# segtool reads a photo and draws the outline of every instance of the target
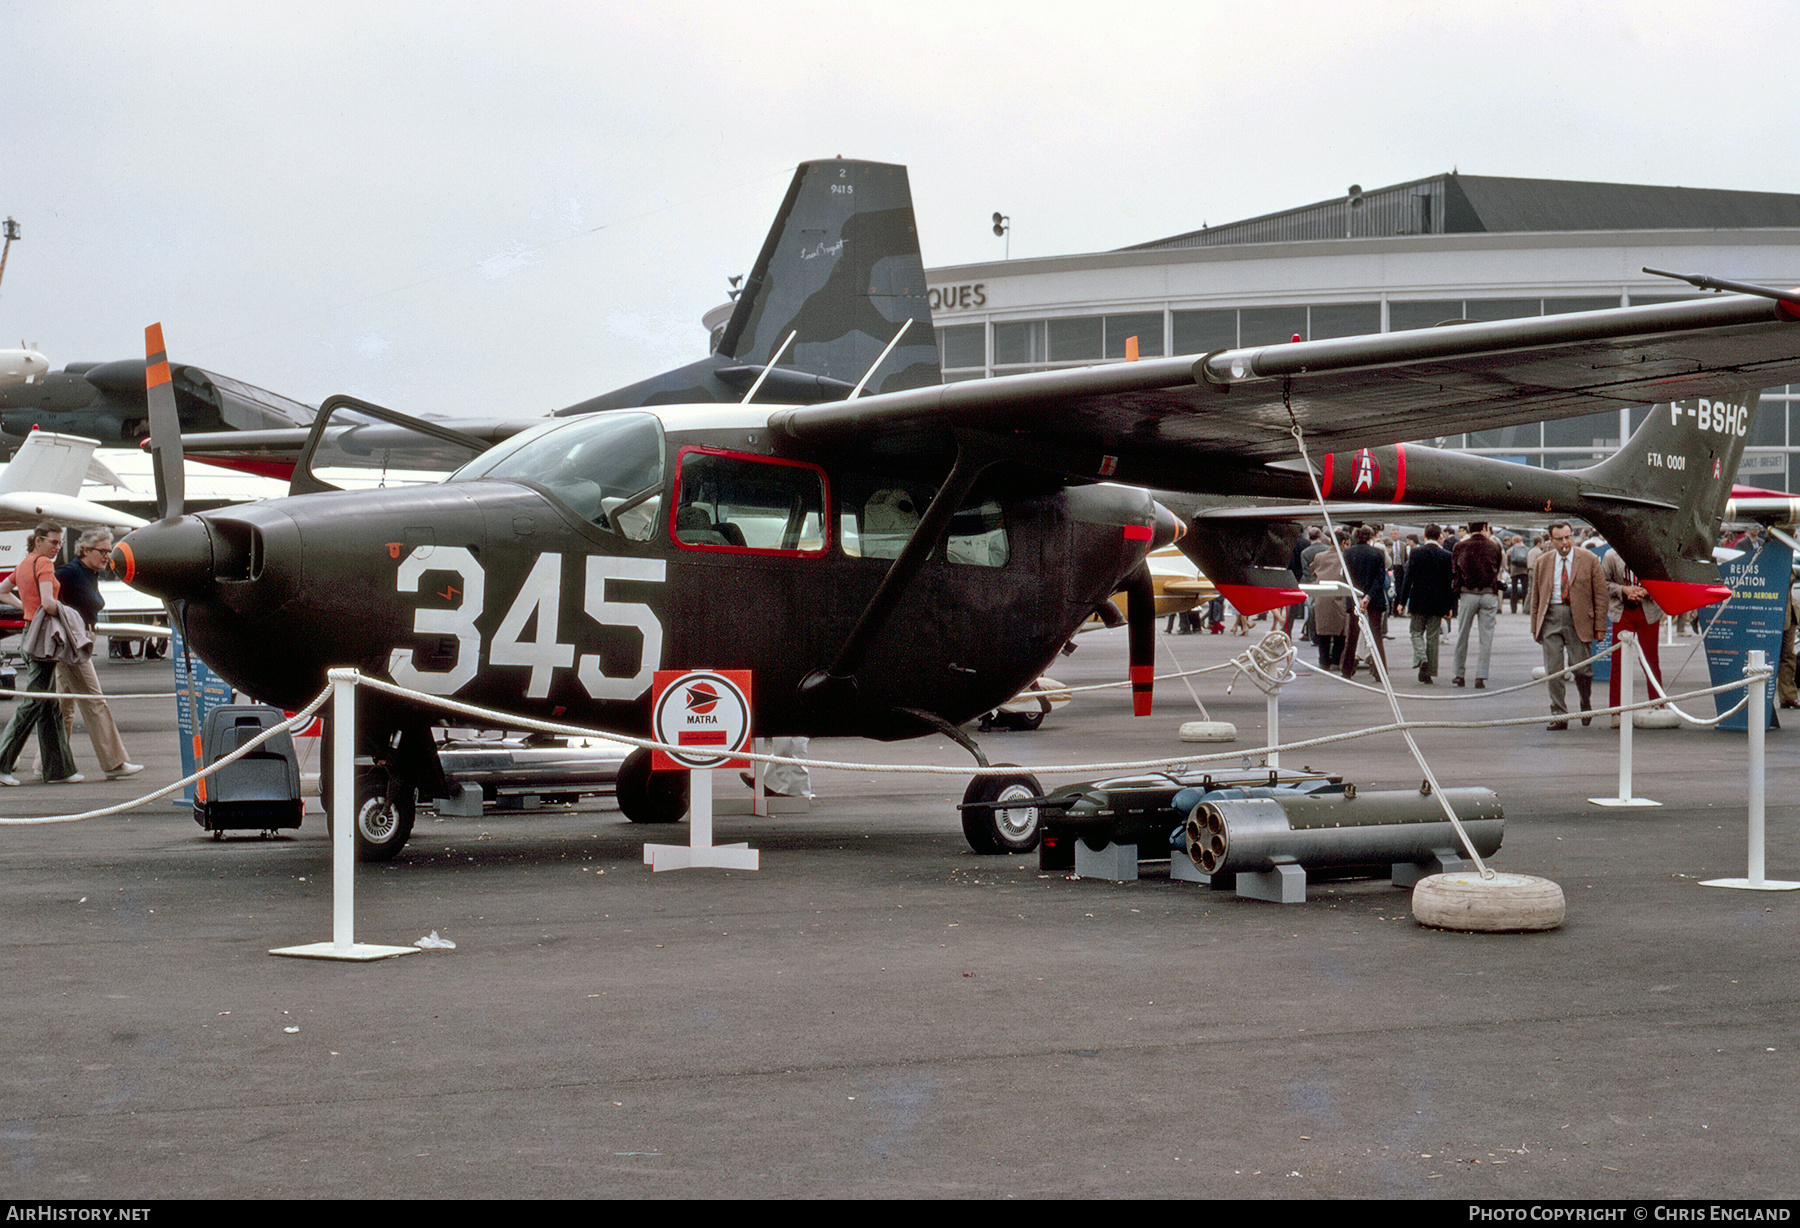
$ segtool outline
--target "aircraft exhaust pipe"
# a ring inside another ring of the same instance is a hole
[[[1348,790],[1321,794],[1219,799],[1198,803],[1188,817],[1185,829],[1187,850],[1196,867],[1208,875],[1263,872],[1283,863],[1318,868],[1375,865],[1423,861],[1439,850],[1452,850],[1460,856],[1465,852],[1435,798],[1415,790],[1357,794]],[[1482,858],[1493,855],[1502,844],[1504,813],[1496,793],[1483,787],[1447,790],[1449,801]]]

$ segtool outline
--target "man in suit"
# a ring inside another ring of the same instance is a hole
[[[1577,547],[1572,529],[1566,521],[1549,526],[1551,548],[1540,557],[1533,575],[1531,616],[1533,636],[1542,645],[1545,673],[1556,675],[1567,666],[1583,665],[1574,675],[1583,714],[1591,709],[1592,674],[1584,664],[1592,654],[1594,642],[1606,633],[1609,595],[1599,559],[1587,550]],[[1556,676],[1548,684],[1552,719],[1547,728],[1552,731],[1568,729],[1564,677]],[[1591,723],[1591,717],[1583,715],[1583,725]]]
[[[1354,532],[1354,545],[1344,552],[1348,580],[1360,596],[1355,603],[1366,613],[1372,638],[1371,656],[1379,653],[1384,670],[1386,666],[1385,646],[1387,613],[1388,559],[1384,550],[1374,543],[1374,528],[1361,524]],[[1361,625],[1352,606],[1342,661],[1342,673],[1347,678],[1354,678]]]
[[[1415,665],[1420,683],[1429,683],[1438,671],[1439,643],[1443,620],[1452,607],[1452,555],[1439,544],[1441,531],[1438,525],[1430,524],[1424,529],[1426,543],[1412,549],[1398,595],[1397,612],[1409,613]]]

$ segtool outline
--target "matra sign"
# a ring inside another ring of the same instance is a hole
[[[732,758],[748,744],[751,734],[750,697],[752,672],[745,670],[709,671],[658,670],[655,674],[652,705],[652,736],[656,741],[693,750],[685,752],[652,752],[652,770],[679,770],[747,766],[747,761]]]

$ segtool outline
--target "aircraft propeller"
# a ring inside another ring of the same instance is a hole
[[[184,506],[184,461],[179,420],[161,324],[155,323],[145,329],[146,362],[145,379],[148,414],[159,516],[164,519],[182,516]]]

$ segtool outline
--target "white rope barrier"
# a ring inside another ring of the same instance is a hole
[[[211,776],[226,766],[238,760],[280,733],[304,729],[332,695],[328,688],[293,717],[269,727],[233,751],[197,771],[153,792],[127,802],[79,813],[44,817],[0,818],[0,825],[20,826],[65,823],[104,817],[130,810],[172,795],[190,784]]]

